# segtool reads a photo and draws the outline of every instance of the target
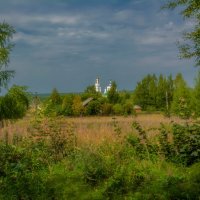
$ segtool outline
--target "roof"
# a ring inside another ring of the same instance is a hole
[[[94,97],[91,97],[82,102],[82,105],[85,106],[94,99],[92,98]]]
[[[141,106],[137,105],[134,105],[134,109],[141,109]]]

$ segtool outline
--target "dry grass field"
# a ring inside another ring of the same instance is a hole
[[[114,116],[102,117],[97,116],[95,117],[82,117],[72,118],[64,117],[59,119],[63,127],[67,127],[69,123],[74,127],[74,131],[77,138],[78,144],[87,143],[96,145],[101,143],[104,141],[111,142],[117,139],[117,130],[122,136],[132,132],[133,132],[132,126],[131,126],[134,121],[136,121],[146,130],[148,130],[149,136],[155,135],[158,131],[154,130],[160,126],[160,122],[161,123],[168,125],[171,121],[181,123],[185,121],[174,117],[170,118],[166,118],[166,117],[160,114],[141,114],[137,116],[130,116],[126,117],[122,116],[118,116],[112,117]],[[19,120],[18,121],[7,124],[7,126],[0,130],[0,138],[3,138],[7,134],[10,141],[13,135],[28,136],[30,135],[29,131],[31,124],[34,119],[34,116],[29,116]]]

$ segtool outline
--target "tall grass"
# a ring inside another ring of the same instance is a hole
[[[134,199],[138,200],[149,199],[183,199],[200,200],[200,144],[199,140],[200,132],[200,126],[197,124],[185,124],[177,119],[180,124],[174,123],[171,124],[169,119],[162,117],[147,115],[146,116],[130,117],[77,118],[44,118],[38,117],[33,120],[28,119],[23,122],[20,121],[15,124],[10,124],[4,131],[5,135],[0,143],[0,199],[10,200],[33,199],[39,200],[54,199],[58,200],[73,199],[100,199]],[[20,132],[20,123],[27,127],[22,134],[12,134],[13,129]],[[164,125],[160,126],[161,121]]]
[[[111,142],[116,139],[115,129],[114,127],[114,123],[117,122],[122,131],[122,134],[125,135],[129,134],[132,130],[131,126],[133,121],[138,122],[141,126],[150,131],[148,133],[149,138],[150,137],[155,135],[159,132],[156,129],[160,127],[160,123],[168,124],[172,121],[179,123],[184,123],[184,120],[175,117],[173,118],[167,118],[160,114],[141,114],[143,115],[125,117],[121,116],[111,117],[89,117],[67,118],[64,117],[59,119],[62,124],[63,128],[69,124],[73,124],[76,132],[78,145],[79,144],[89,143],[97,145],[106,140]],[[14,123],[9,123],[7,126],[0,130],[0,138],[4,137],[4,135],[7,131],[10,141],[13,135],[28,136],[30,127],[32,123],[35,119],[29,114],[27,117]]]

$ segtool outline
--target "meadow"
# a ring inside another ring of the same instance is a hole
[[[116,124],[121,131],[123,136],[127,135],[132,132],[132,126],[131,126],[134,121],[138,122],[144,129],[149,130],[149,137],[157,134],[157,130],[160,126],[161,123],[168,125],[172,122],[179,123],[183,124],[184,122],[188,122],[192,120],[185,120],[174,116],[169,118],[164,116],[163,114],[140,114],[136,116],[102,116],[80,117],[60,117],[58,118],[63,128],[70,124],[74,127],[79,144],[83,143],[100,144],[105,141],[111,142],[116,139]],[[7,134],[11,142],[13,135],[24,136],[29,136],[29,129],[33,121],[38,119],[34,117],[32,112],[28,112],[25,118],[10,122],[5,127],[0,130],[0,138],[3,138],[5,134]]]
[[[28,112],[25,118],[7,124],[0,132],[1,137],[0,148],[0,199],[12,200],[31,199],[45,200],[52,199],[62,200],[69,199],[83,199],[87,200],[94,199],[134,199],[138,200],[149,199],[200,199],[200,155],[199,151],[200,147],[200,125],[192,120],[185,120],[174,117],[168,118],[160,114],[140,114],[136,116],[82,117],[53,117],[49,118]]]

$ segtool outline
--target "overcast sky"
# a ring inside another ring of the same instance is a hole
[[[160,8],[166,0],[0,0],[0,22],[5,21],[13,26],[16,30],[13,40],[15,44],[11,57],[9,68],[16,71],[15,77],[10,84],[27,85],[32,92],[47,93],[56,88],[61,92],[81,92],[89,85],[94,84],[97,75],[100,77],[103,88],[110,80],[116,80],[119,89],[133,90],[138,82],[149,73],[174,75],[180,71],[191,86],[194,81],[195,74],[197,70],[192,61],[180,60],[178,56],[178,50],[176,44],[183,31],[188,30],[192,27],[192,22],[183,21],[177,10],[174,11],[162,10]]]

